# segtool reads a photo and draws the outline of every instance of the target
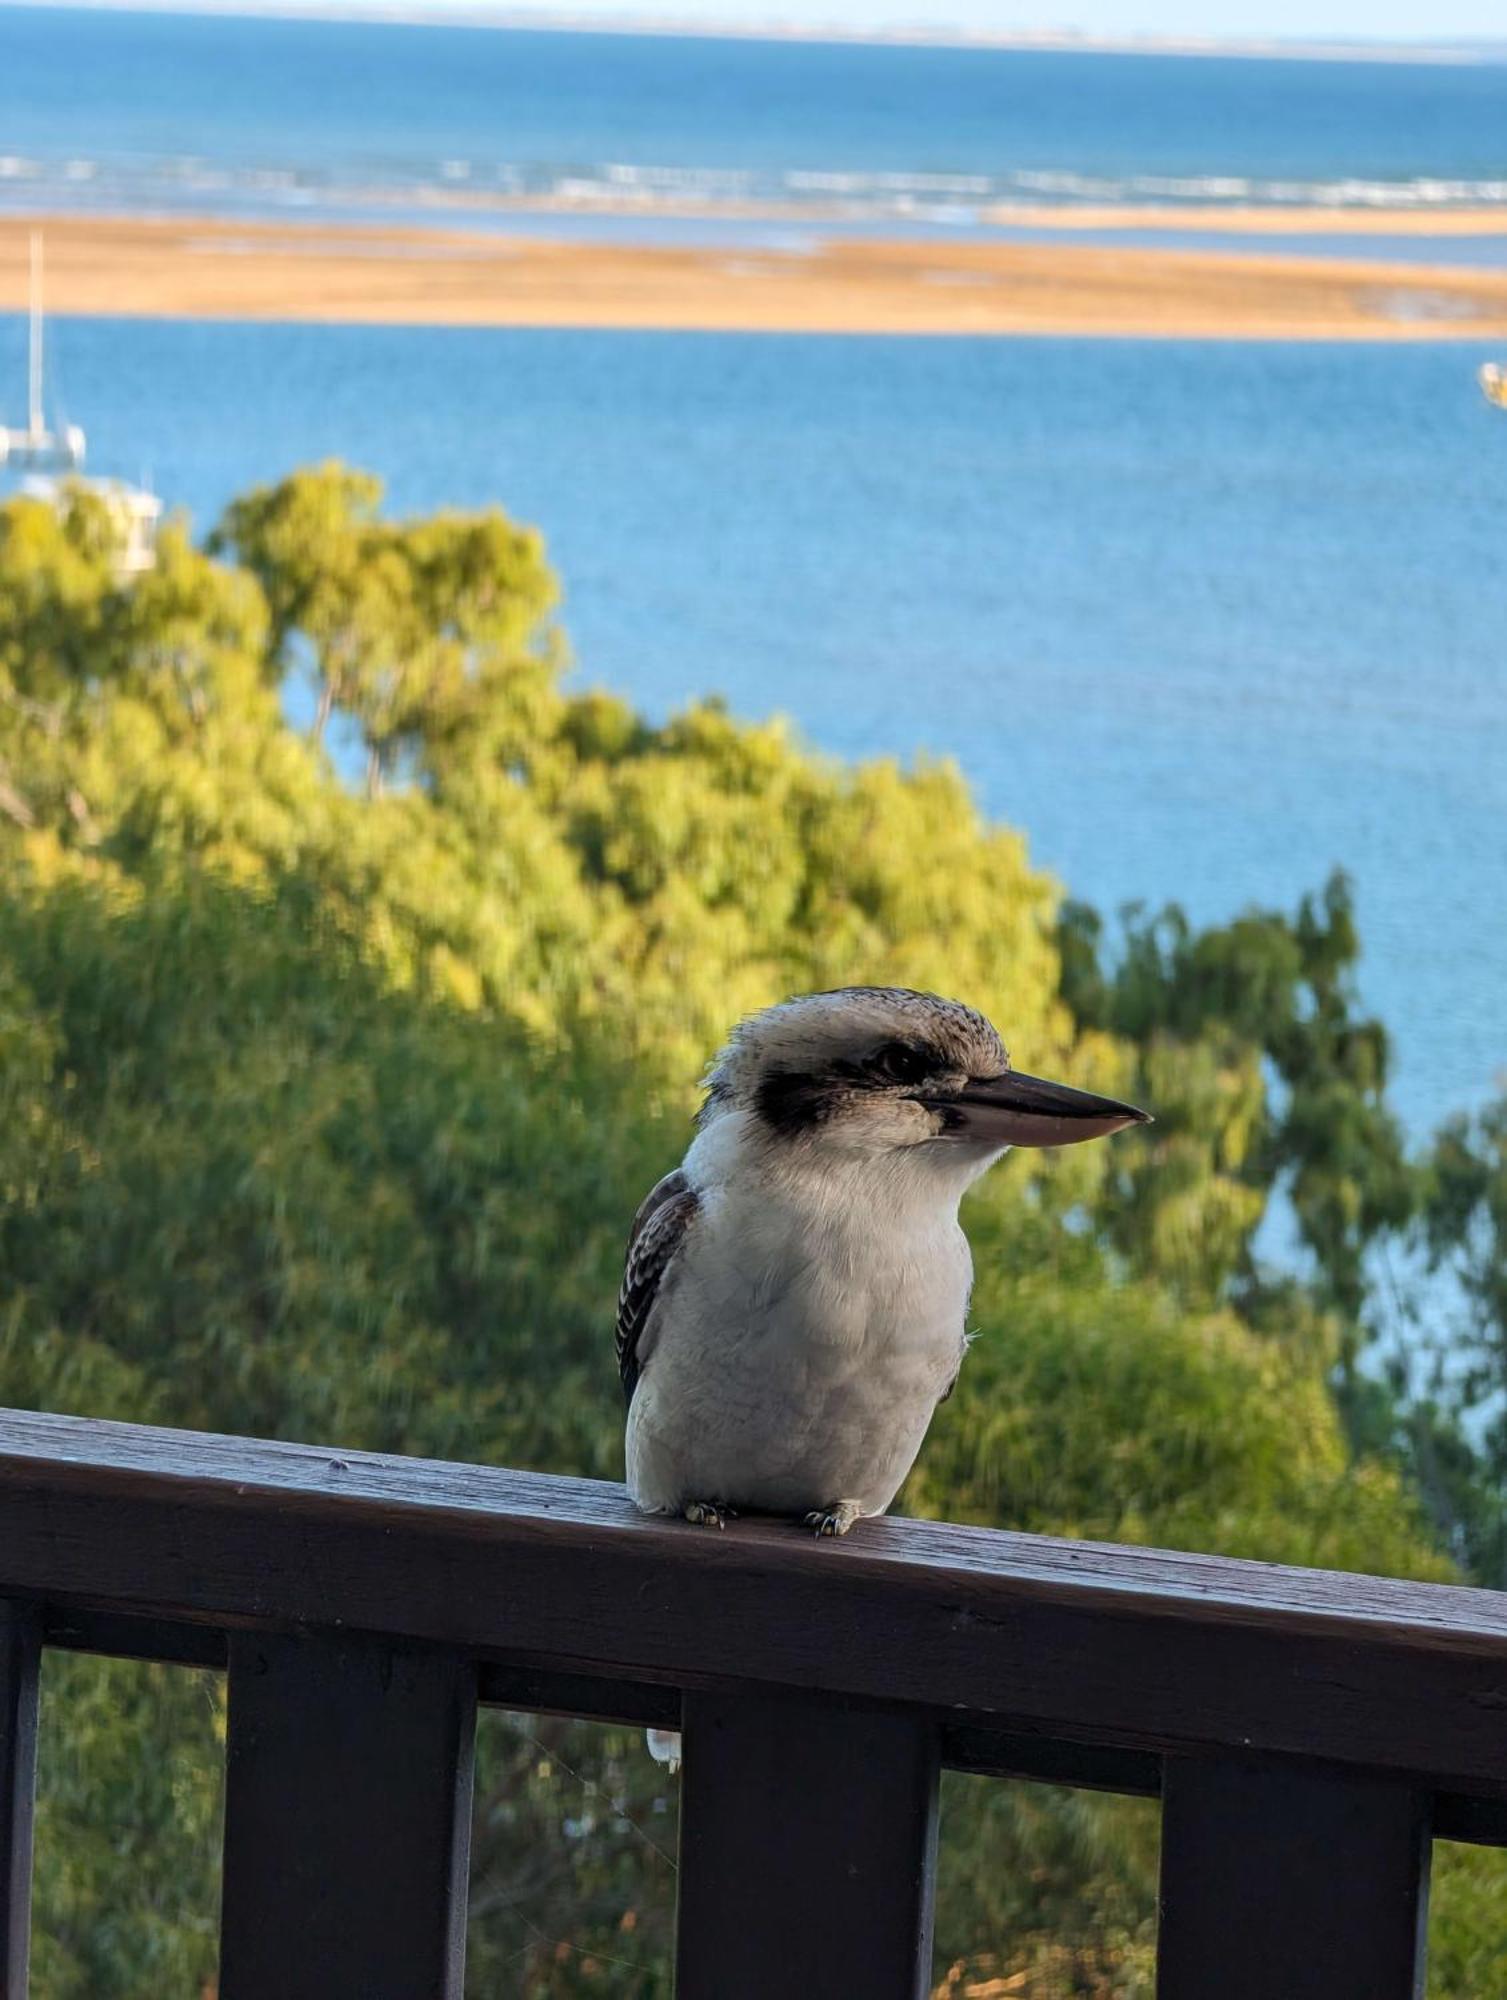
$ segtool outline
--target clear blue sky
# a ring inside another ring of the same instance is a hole
[[[660,15],[714,22],[760,23],[777,20],[809,27],[827,23],[855,29],[923,25],[1004,31],[1014,28],[1064,27],[1107,36],[1149,33],[1163,35],[1437,41],[1450,38],[1507,40],[1507,0],[1034,0],[922,0],[560,0],[565,11],[618,16]],[[546,8],[549,0],[515,0],[515,4]],[[424,0],[407,0],[419,12]]]
[[[1440,46],[1455,42],[1483,44],[1507,54],[1507,0],[92,0],[92,4],[124,8],[160,4],[192,11],[312,11],[332,16],[498,14],[526,16],[545,26],[552,14],[572,20],[779,30],[863,32],[1060,32],[1104,39],[1159,37],[1206,42],[1263,40]],[[52,5],[91,4],[91,0],[51,0]],[[22,4],[49,4],[49,0],[22,0]]]

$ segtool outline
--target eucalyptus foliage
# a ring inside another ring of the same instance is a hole
[[[777,722],[746,724],[708,700],[658,726],[572,676],[544,545],[499,512],[393,521],[372,479],[326,465],[238,499],[204,548],[172,522],[151,573],[122,580],[108,517],[87,494],[0,506],[0,1399],[5,1403],[617,1477],[622,1421],[608,1334],[623,1236],[637,1197],[681,1152],[702,1064],[736,1015],[793,991],[862,979],[960,993],[1001,1023],[1020,1064],[1149,1101],[1159,1123],[1108,1145],[1010,1163],[968,1205],[979,1270],[975,1350],[903,1499],[913,1513],[1431,1577],[1487,1545],[1480,1459],[1443,1403],[1409,1405],[1354,1370],[1378,1244],[1420,1229],[1473,1303],[1481,1381],[1502,1380],[1502,1119],[1453,1127],[1428,1163],[1409,1162],[1386,1104],[1386,1036],[1355,1005],[1355,920],[1343,880],[1299,908],[1196,933],[1175,911],[1107,926],[1031,865],[1020,835],[985,822],[950,764],[829,763]],[[213,1676],[50,1659],[45,1714],[36,1991],[45,2000],[212,1993],[222,1691]],[[666,1994],[676,1789],[631,1733],[522,1717],[483,1721],[470,1966],[478,1995]],[[947,1991],[1021,1974],[1034,1995],[1150,1993],[1156,1829],[1147,1807],[959,1779],[946,1792],[938,1977]],[[1507,1979],[1490,1857],[1447,1856],[1437,1995],[1482,1994]],[[1274,1198],[1289,1202],[1312,1265],[1305,1281],[1264,1270],[1256,1235]],[[1451,1478],[1412,1481],[1425,1431]]]

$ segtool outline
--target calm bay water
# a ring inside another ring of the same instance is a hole
[[[1003,342],[213,325],[60,321],[53,344],[68,412],[88,421],[98,468],[141,475],[206,525],[234,490],[331,453],[382,473],[400,510],[498,501],[543,527],[564,577],[579,674],[623,691],[656,713],[715,689],[747,715],[786,710],[816,743],[847,756],[928,749],[957,756],[990,812],[1028,830],[1036,857],[1094,902],[1178,899],[1202,920],[1293,898],[1342,863],[1358,882],[1367,993],[1396,1034],[1401,1108],[1416,1128],[1485,1095],[1507,1058],[1507,427],[1475,392],[1479,351],[1456,344],[1380,347],[1023,340]],[[23,328],[0,319],[0,385],[20,381]]]
[[[1161,199],[1209,205],[1252,200],[1302,208],[1319,201],[1507,204],[1507,65],[1304,62],[731,41],[116,13],[0,5],[0,202],[12,206],[87,206],[315,211],[360,198],[393,202],[534,192],[617,196],[650,207],[670,195],[844,204],[854,214],[942,216],[960,224],[990,199]]]
[[[989,812],[1027,829],[1037,857],[1098,904],[1179,899],[1201,920],[1295,898],[1339,863],[1358,881],[1369,997],[1395,1031],[1401,1108],[1416,1127],[1484,1097],[1507,1060],[1507,422],[1475,392],[1480,351],[1457,344],[1368,347],[1023,340],[1002,342],[71,322],[52,327],[54,402],[89,428],[95,469],[142,477],[206,526],[233,491],[329,454],[379,471],[401,510],[498,502],[542,526],[563,574],[579,669],[658,713],[714,689],[747,715],[786,710],[815,742],[841,755],[946,753],[959,758]],[[1161,200],[1196,206],[1214,244],[1226,203],[1507,207],[1507,67],[1223,60],[730,42],[84,12],[0,5],[0,210],[88,208],[343,218],[435,214],[485,227],[564,227],[496,206],[521,197],[616,203],[632,216],[576,216],[573,228],[711,240],[772,227],[730,213],[752,199],[856,229],[977,230],[993,200]],[[1503,235],[1445,245],[1310,238],[1307,248],[1502,262]],[[25,331],[0,316],[0,413],[20,412]],[[711,213],[691,222],[665,212],[688,195]]]

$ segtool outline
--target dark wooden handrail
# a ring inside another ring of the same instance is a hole
[[[681,2000],[911,1997],[924,1989],[938,1764],[1164,1796],[1161,1999],[1412,2000],[1418,1980],[1429,1833],[1507,1845],[1507,1597],[1490,1592],[901,1520],[863,1523],[846,1542],[819,1543],[785,1524],[743,1520],[721,1535],[639,1516],[616,1485],[7,1411],[0,1418],[0,2000],[22,1995],[36,1655],[45,1644],[227,1668],[230,1679],[223,2000],[443,2000],[459,1995],[470,1732],[476,1701],[673,1726],[686,1733],[679,1960]]]

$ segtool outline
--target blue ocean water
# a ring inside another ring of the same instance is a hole
[[[69,414],[87,421],[99,468],[140,476],[207,525],[233,491],[330,454],[381,472],[400,511],[497,501],[542,526],[564,578],[579,677],[618,688],[657,714],[712,689],[748,715],[783,709],[821,746],[844,755],[942,753],[958,758],[990,812],[1028,830],[1036,858],[1098,904],[1175,899],[1206,920],[1253,902],[1288,904],[1338,863],[1358,882],[1367,994],[1395,1033],[1399,1106],[1416,1129],[1484,1096],[1507,1065],[1507,424],[1479,395],[1472,376],[1485,351],[1451,343],[1386,346],[872,339],[72,321],[55,323],[52,346]],[[23,327],[0,318],[0,385],[21,381]]]
[[[1308,62],[645,37],[0,7],[0,197],[9,204],[314,210],[334,200],[485,202],[501,192],[607,197],[651,208],[664,198],[765,199],[964,222],[993,199],[1160,199],[1208,204],[1252,200],[1302,207],[1317,201],[1507,204],[1507,64]]]
[[[1457,344],[1368,347],[1025,340],[993,343],[61,321],[51,327],[53,399],[90,430],[94,466],[152,482],[206,526],[234,490],[328,454],[377,469],[402,510],[497,501],[543,526],[564,576],[580,675],[617,686],[656,713],[713,688],[749,715],[780,708],[835,753],[957,755],[989,811],[1027,828],[1038,857],[1097,903],[1177,899],[1204,920],[1295,897],[1340,863],[1359,883],[1368,994],[1395,1031],[1401,1108],[1416,1127],[1483,1097],[1507,1063],[1507,542],[1507,425],[1474,390],[1481,351]],[[991,202],[1146,200],[1192,205],[1211,244],[1226,203],[1507,207],[1507,65],[1286,62],[725,41],[0,8],[0,207],[406,218],[556,230],[563,218],[507,204],[576,204],[571,228],[688,238],[809,229],[953,231],[986,227]],[[1324,237],[1307,248],[1502,262],[1507,236],[1436,244]],[[21,322],[0,317],[0,413],[20,396]],[[778,223],[735,212],[777,202]]]

